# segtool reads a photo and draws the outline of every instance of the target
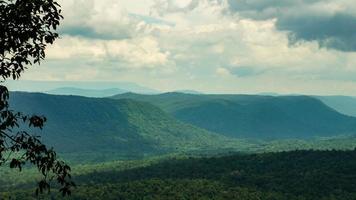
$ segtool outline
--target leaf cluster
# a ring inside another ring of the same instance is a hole
[[[26,68],[30,65],[40,63],[45,57],[45,50],[48,44],[52,44],[59,36],[56,30],[62,18],[60,6],[56,1],[50,0],[0,0],[0,75],[3,82],[10,78],[15,80],[19,78]],[[15,168],[21,170],[27,164],[31,164],[37,167],[38,171],[43,175],[43,179],[38,183],[36,194],[42,193],[45,191],[50,191],[50,182],[55,179],[60,186],[60,192],[64,195],[70,195],[71,189],[75,185],[71,180],[70,167],[57,158],[56,152],[51,148],[49,148],[40,141],[41,137],[29,132],[35,129],[42,129],[46,121],[45,117],[35,115],[31,116],[9,109],[9,90],[4,86],[0,85],[0,165],[9,165],[10,168]],[[23,125],[27,128],[22,129]]]
[[[59,35],[55,31],[63,17],[58,3],[52,0],[0,0],[0,63],[0,74],[4,80],[11,77],[14,79],[18,79],[27,66],[33,63],[38,63],[45,58],[45,49],[48,44],[52,44]]]

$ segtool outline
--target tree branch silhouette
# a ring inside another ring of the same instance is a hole
[[[0,67],[1,85],[8,79],[17,80],[29,65],[38,64],[45,59],[45,50],[48,44],[52,44],[59,36],[56,30],[62,18],[60,6],[58,3],[52,0],[0,0]],[[37,135],[29,133],[33,128],[42,129],[46,121],[45,117],[36,115],[30,116],[10,109],[9,102],[9,92],[6,86],[0,85],[0,166],[7,165],[11,168],[15,168],[21,171],[24,165],[28,163],[34,165],[42,175],[42,179],[38,184],[36,191],[37,195],[46,191],[50,191],[50,184],[54,178],[60,187],[59,190],[64,196],[71,194],[71,190],[75,185],[71,178],[70,172],[71,168],[62,161],[58,159],[56,152],[51,148],[47,148],[41,141],[41,137]]]

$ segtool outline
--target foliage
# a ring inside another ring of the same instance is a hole
[[[18,79],[29,64],[38,63],[45,58],[45,51],[47,44],[52,44],[58,36],[55,31],[62,17],[60,7],[58,3],[52,0],[0,0],[0,75],[4,81],[9,78]],[[48,148],[40,141],[40,137],[29,133],[29,128],[25,128],[21,131],[21,125],[42,129],[47,118],[39,116],[29,116],[16,112],[9,108],[9,90],[4,86],[0,86],[0,165],[9,165],[10,168],[16,168],[21,171],[25,164],[29,163],[37,167],[39,172],[43,175],[43,179],[39,181],[36,193],[42,193],[51,188],[49,183],[53,178],[61,186],[60,190],[63,195],[69,195],[74,184],[70,179],[70,167],[58,159],[54,150]]]
[[[1,29],[0,36],[0,60],[1,58],[0,75],[5,79],[11,77],[15,79],[19,78],[21,74],[25,69],[26,65],[34,63],[38,63],[45,58],[45,50],[47,43],[52,44],[58,36],[58,34],[52,31],[56,29],[62,16],[60,15],[59,4],[52,0],[34,0],[30,1],[22,0],[2,0],[0,3],[0,25]]]
[[[78,167],[75,177],[78,187],[70,199],[123,199],[127,200],[146,199],[210,199],[273,200],[313,200],[317,199],[332,200],[351,200],[356,198],[356,151],[316,151],[311,150],[307,151],[298,151],[274,153],[253,154],[247,155],[239,154],[227,156],[198,158],[188,157],[166,158],[162,160],[146,160],[131,162],[126,167],[122,167],[123,163],[109,163],[102,166],[96,165],[82,165]],[[0,193],[5,199],[11,196],[14,199],[35,199],[29,195],[29,188],[23,187],[17,191]],[[60,199],[60,196],[42,196],[45,198]]]

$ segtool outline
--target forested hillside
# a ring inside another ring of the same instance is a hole
[[[272,153],[246,155],[234,155],[221,157],[203,158],[173,158],[155,161],[143,161],[131,164],[126,169],[124,163],[105,164],[103,169],[98,166],[81,166],[80,171],[75,177],[78,187],[70,199],[123,199],[127,200],[146,199],[152,200],[183,199],[197,200],[202,199],[215,199],[268,200],[314,200],[318,199],[329,200],[352,200],[356,198],[356,151],[294,151],[290,152]],[[19,199],[37,199],[31,195],[31,190],[25,187],[16,191],[1,193],[4,197],[11,197]],[[50,197],[54,199],[62,199],[54,193]]]
[[[246,95],[201,95],[177,93],[168,93],[157,95],[144,95],[129,93],[114,96],[115,99],[133,99],[148,102],[160,107],[180,120],[214,132],[220,133],[227,136],[242,138],[263,139],[298,138],[309,138],[317,136],[328,136],[354,134],[356,129],[356,118],[344,115],[327,106],[317,99],[312,97],[304,96],[268,96]]]
[[[353,143],[354,139],[345,136],[320,140],[317,133],[322,130],[322,136],[340,135],[353,132],[354,118],[342,115],[323,105],[317,100],[307,97],[292,97],[276,98],[267,96],[225,95],[211,95],[195,95],[175,93],[159,95],[143,95],[127,94],[125,99],[91,98],[76,96],[64,96],[35,93],[29,93],[11,92],[12,107],[27,113],[45,115],[48,120],[44,129],[41,133],[45,142],[59,150],[69,160],[79,162],[96,162],[119,159],[139,158],[148,156],[183,152],[210,153],[235,151],[252,152],[274,151],[315,148],[320,149],[349,149],[354,147]],[[249,140],[228,138],[217,133],[229,136],[250,138]],[[215,133],[188,123],[216,131]],[[155,104],[166,110],[165,112],[151,104]],[[310,141],[294,140],[296,138],[302,139],[306,138]],[[130,95],[134,97],[134,100],[129,100]],[[267,138],[273,141],[262,141]],[[305,113],[303,110],[314,111]]]
[[[232,140],[186,123],[180,122],[164,112],[159,108],[147,103],[130,100],[122,100],[90,98],[75,96],[61,96],[36,93],[20,93],[16,92],[11,94],[11,106],[26,113],[40,114],[46,116],[48,121],[42,134],[45,141],[51,146],[53,146],[61,152],[74,155],[79,154],[82,156],[86,154],[98,154],[98,157],[92,159],[103,159],[108,156],[111,160],[117,158],[128,157],[140,157],[180,151],[190,151],[208,149],[231,148],[235,146],[243,147],[243,143],[236,140]]]

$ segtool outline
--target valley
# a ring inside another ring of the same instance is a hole
[[[44,115],[48,120],[44,129],[38,133],[46,144],[55,148],[61,158],[65,160],[72,166],[74,179],[78,186],[69,199],[233,199],[316,199],[353,199],[356,194],[353,170],[356,170],[355,156],[356,142],[356,118],[341,113],[314,97],[306,96],[220,95],[191,94],[174,92],[152,95],[126,93],[104,98],[100,98],[66,95],[53,95],[41,93],[11,92],[11,107],[27,113]],[[2,176],[0,180],[0,197],[16,199],[36,199],[33,193],[39,174],[34,168],[26,168],[19,174],[15,171],[7,169],[0,169]],[[48,195],[44,194],[43,199],[62,199],[55,191]]]

